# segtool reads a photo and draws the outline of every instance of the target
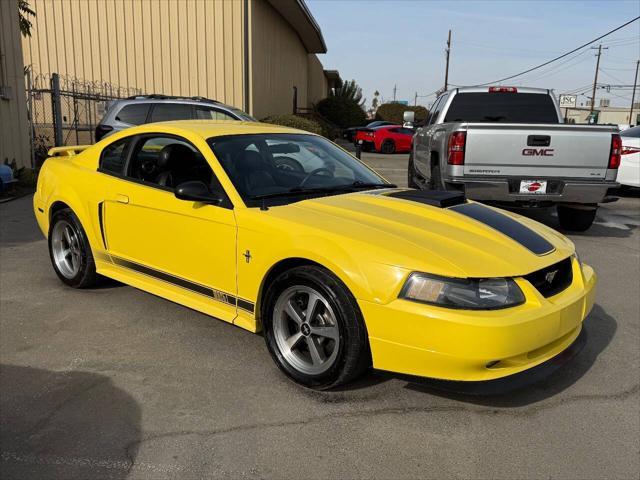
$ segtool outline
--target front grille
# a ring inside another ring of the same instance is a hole
[[[572,272],[572,266],[571,257],[545,268],[524,276],[544,297],[548,298],[561,292],[571,285],[573,279]]]

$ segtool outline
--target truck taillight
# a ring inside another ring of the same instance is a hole
[[[622,142],[621,138],[619,134],[612,134],[611,146],[609,162],[608,167],[610,169],[617,169],[620,164],[622,148]]]
[[[466,138],[466,132],[462,131],[458,131],[452,133],[449,138],[448,145],[448,164],[453,165],[463,165],[464,161]]]
[[[489,87],[488,92],[491,93],[517,93],[517,88],[515,87],[505,87],[496,86],[492,87]]]

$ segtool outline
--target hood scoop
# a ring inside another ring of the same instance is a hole
[[[466,203],[466,199],[464,193],[460,192],[444,191],[438,191],[406,190],[386,194],[387,196],[416,202],[440,208],[446,208]]]

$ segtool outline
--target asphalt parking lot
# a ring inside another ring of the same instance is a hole
[[[441,391],[428,382],[417,383],[373,372],[346,390],[322,393],[304,390],[283,378],[269,357],[263,338],[144,292],[112,282],[93,290],[78,291],[66,287],[56,278],[49,261],[46,243],[37,229],[29,196],[0,205],[0,473],[3,478],[468,478],[638,478],[640,474],[640,233],[640,197],[630,196],[601,208],[595,227],[583,234],[572,236],[582,260],[594,266],[600,278],[597,304],[586,321],[587,345],[568,365],[540,382],[509,394],[494,396],[470,396]],[[406,155],[364,154],[364,158],[391,181],[406,185]],[[555,217],[539,212],[535,217],[557,228]]]

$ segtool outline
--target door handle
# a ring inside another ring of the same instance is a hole
[[[127,204],[129,203],[129,197],[125,195],[121,194],[116,194],[116,201],[120,203]]]

